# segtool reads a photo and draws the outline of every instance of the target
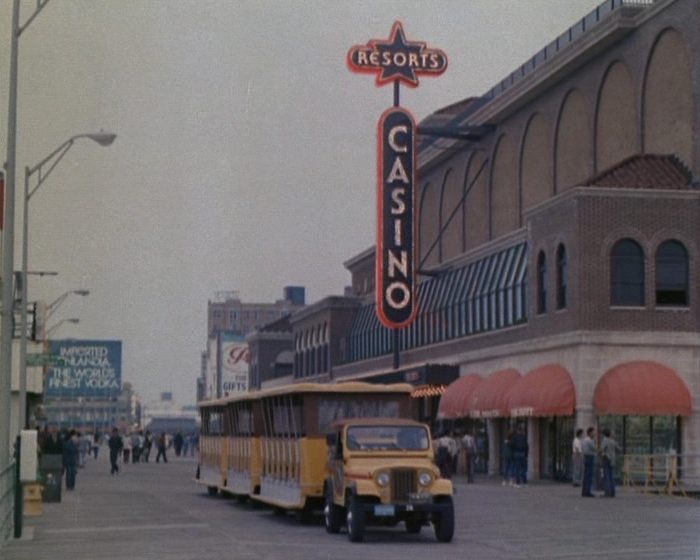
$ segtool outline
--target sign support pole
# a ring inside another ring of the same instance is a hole
[[[400,333],[399,328],[395,327],[392,329],[393,333],[392,339],[393,349],[393,369],[398,370],[400,366]],[[394,81],[393,87],[394,107],[400,107],[400,82],[398,79]]]

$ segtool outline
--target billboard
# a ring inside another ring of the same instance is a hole
[[[49,345],[49,354],[58,357],[58,364],[48,367],[45,390],[45,396],[52,398],[73,398],[80,397],[103,398],[118,397],[121,391],[122,342],[117,340],[50,340]]]
[[[219,355],[218,364],[219,396],[248,391],[248,372],[250,359],[250,355],[248,345],[245,341],[244,337],[223,331],[219,333],[219,346],[218,344]]]

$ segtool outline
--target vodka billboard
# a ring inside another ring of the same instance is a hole
[[[45,395],[50,398],[74,398],[79,397],[102,398],[111,398],[118,397],[121,391],[122,342],[117,340],[71,340],[53,340],[49,342],[49,354],[56,357],[57,364],[48,367],[46,380]]]

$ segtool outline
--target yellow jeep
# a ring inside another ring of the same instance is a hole
[[[454,532],[453,490],[451,481],[441,477],[434,461],[429,429],[426,425],[411,420],[391,419],[350,419],[335,423],[327,436],[328,450],[327,473],[324,488],[325,503],[324,512],[326,531],[338,534],[343,524],[347,525],[348,536],[351,542],[363,541],[365,525],[394,525],[403,521],[408,533],[418,533],[425,524],[432,523],[437,541],[450,542]]]

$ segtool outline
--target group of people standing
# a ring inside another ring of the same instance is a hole
[[[504,441],[501,449],[503,458],[503,469],[504,475],[502,485],[518,488],[527,483],[527,476],[529,445],[526,432],[523,426],[519,425],[514,431],[510,431]]]
[[[573,465],[573,485],[582,487],[582,497],[595,497],[592,491],[596,462],[599,457],[602,468],[602,483],[605,497],[615,497],[614,469],[616,460],[616,453],[620,448],[616,441],[612,438],[610,430],[606,428],[602,430],[602,437],[598,446],[596,442],[596,430],[593,426],[586,430],[585,437],[582,429],[577,429],[572,445]]]
[[[157,448],[156,463],[160,462],[161,457],[166,464],[168,459],[166,453],[167,445],[167,441],[166,434],[163,432],[154,437],[149,430],[140,431],[122,436],[119,434],[119,430],[115,427],[108,441],[108,445],[110,452],[111,475],[119,474],[119,459],[121,458],[123,464],[144,462],[148,464],[153,444]]]
[[[464,457],[464,469],[467,479],[467,483],[474,483],[474,475],[475,463],[477,456],[477,448],[475,439],[471,434],[466,433],[459,437],[454,434],[445,433],[440,437],[435,440],[435,459],[438,467],[443,478],[450,478],[457,472],[459,463],[460,455]]]

